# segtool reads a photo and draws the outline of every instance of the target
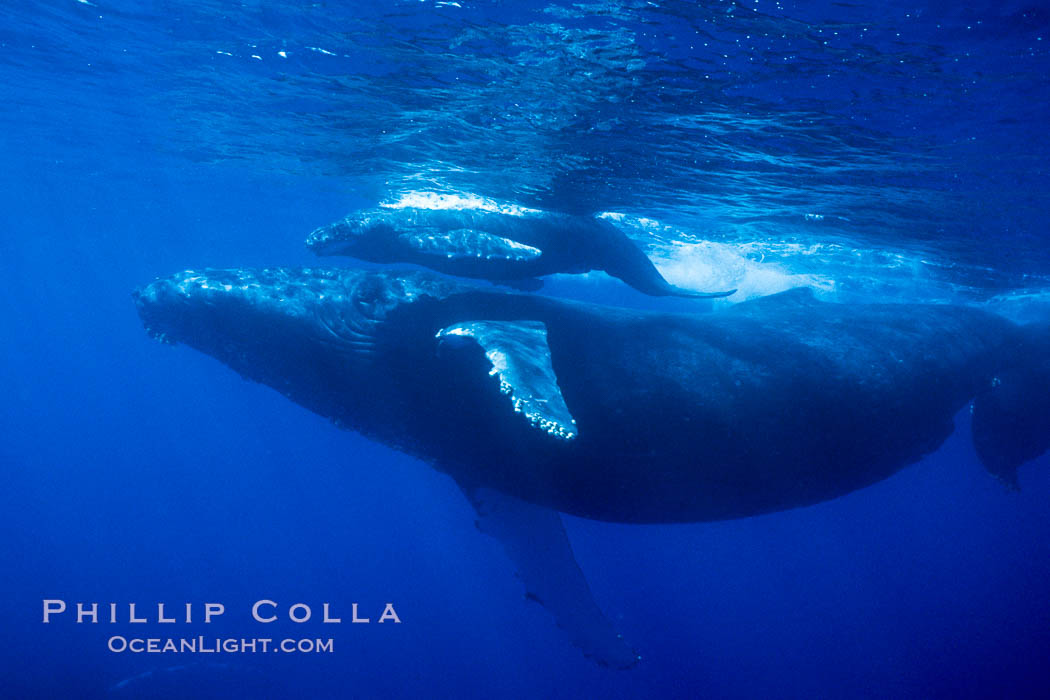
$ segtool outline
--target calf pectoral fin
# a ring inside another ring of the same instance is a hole
[[[531,321],[506,322],[501,321],[470,321],[451,325],[439,331],[436,336],[440,342],[445,343],[466,339],[480,346],[491,364],[490,375],[498,375],[502,392],[509,397],[514,411],[523,414],[529,423],[556,438],[571,440],[577,436],[576,424],[560,391],[552,365],[545,324]]]
[[[552,613],[558,626],[566,632],[573,644],[598,664],[616,668],[631,668],[640,658],[615,630],[595,601],[584,576],[577,563],[559,514],[555,511],[527,503],[488,488],[468,488],[460,485],[478,514],[478,529],[497,539],[517,568],[518,575],[526,587],[526,597],[539,603]]]
[[[404,233],[399,236],[409,247],[426,256],[438,256],[454,260],[497,260],[523,262],[539,258],[542,253],[540,249],[500,236],[473,229],[457,229],[449,231],[443,231],[432,229],[421,229]]]

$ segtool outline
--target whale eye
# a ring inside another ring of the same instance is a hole
[[[358,311],[367,316],[372,317],[375,311],[378,302],[384,295],[384,286],[378,278],[374,277],[365,277],[357,286],[355,290],[353,301],[355,307]]]

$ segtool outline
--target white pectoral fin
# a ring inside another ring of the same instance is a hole
[[[586,655],[600,665],[623,669],[633,667],[640,658],[616,631],[596,603],[585,578],[576,561],[559,514],[555,511],[527,503],[488,488],[467,488],[460,485],[477,512],[479,530],[497,539],[517,568],[518,574],[526,588],[526,597],[539,603],[553,615],[557,624]]]
[[[446,231],[427,229],[403,233],[400,238],[408,245],[424,255],[437,256],[455,260],[498,260],[520,262],[532,260],[541,257],[542,250],[504,237],[472,229],[465,228]]]
[[[473,321],[450,325],[436,334],[440,342],[465,338],[477,343],[483,350],[491,365],[490,374],[499,376],[501,391],[509,397],[514,411],[522,414],[535,427],[558,439],[571,440],[577,436],[576,423],[568,408],[562,395],[552,366],[546,328],[543,323],[532,321]]]

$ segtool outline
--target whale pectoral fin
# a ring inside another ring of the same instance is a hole
[[[479,530],[497,539],[517,568],[518,575],[526,587],[526,598],[538,602],[554,616],[556,623],[585,655],[601,665],[618,668],[631,668],[640,658],[615,630],[595,601],[585,578],[577,563],[560,516],[556,511],[527,503],[488,488],[467,488],[460,484],[478,514],[477,526]]]
[[[500,390],[509,397],[514,411],[523,414],[530,424],[556,438],[570,440],[577,436],[576,424],[562,396],[552,365],[545,324],[534,321],[505,322],[501,321],[473,321],[450,325],[435,334],[440,343],[448,343],[456,339],[468,339],[480,346],[491,364],[490,375],[499,375]]]
[[[543,254],[540,249],[507,238],[477,230],[464,228],[446,231],[432,229],[416,230],[399,235],[401,240],[421,254],[429,256],[439,256],[455,260],[498,260],[523,262],[539,258]]]

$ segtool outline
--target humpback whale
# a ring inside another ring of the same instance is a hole
[[[602,218],[529,210],[511,212],[477,208],[454,208],[380,207],[359,211],[314,231],[307,237],[307,247],[320,256],[343,255],[377,263],[411,263],[456,276],[486,279],[528,290],[538,289],[542,283],[538,277],[558,273],[583,273],[598,269],[618,278],[639,291],[652,296],[722,297],[731,295],[735,290],[706,293],[677,288],[666,281],[648,258],[621,230]]]
[[[478,513],[479,528],[500,540],[532,597],[547,607],[574,643],[601,664],[629,668],[638,658],[598,608],[574,559],[558,513],[625,523],[697,522],[744,517],[826,501],[877,482],[932,452],[953,432],[953,417],[970,403],[976,452],[994,476],[1015,485],[1018,466],[1050,447],[1050,326],[1021,326],[979,309],[948,305],[890,304],[850,305],[821,302],[803,289],[749,301],[723,313],[695,315],[629,311],[504,291],[415,270],[401,272],[336,269],[190,270],[152,282],[133,295],[146,330],[158,339],[190,345],[340,425],[426,461],[455,480]]]

